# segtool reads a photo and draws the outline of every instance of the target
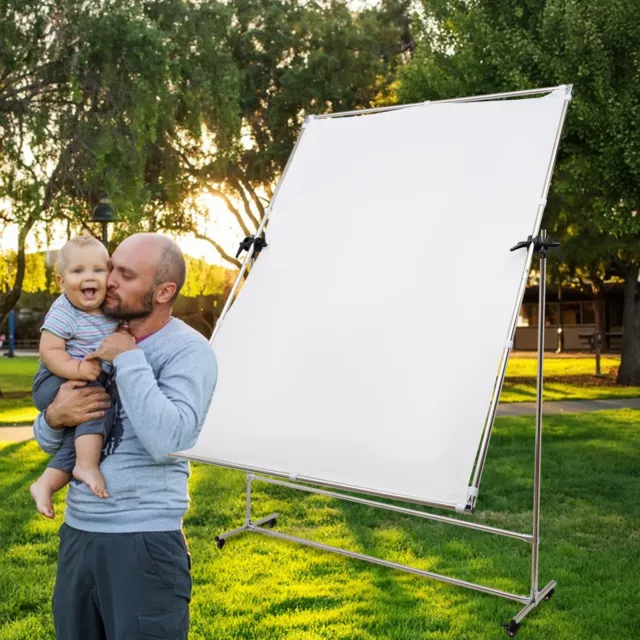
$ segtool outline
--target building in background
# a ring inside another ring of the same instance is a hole
[[[602,304],[603,324],[603,351],[619,351],[621,346],[623,298],[623,283],[613,282],[606,284],[601,300],[594,300],[594,296],[573,287],[563,287],[560,301],[558,292],[549,287],[547,288],[545,346],[545,350],[557,350],[559,342],[559,329],[563,333],[563,351],[584,351],[593,348],[588,336],[596,332],[596,304]],[[538,304],[538,286],[531,286],[526,290],[515,334],[514,350],[535,350],[537,346]]]

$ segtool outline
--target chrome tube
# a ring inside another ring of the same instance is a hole
[[[507,344],[504,349],[490,404],[485,422],[485,426],[478,453],[471,483],[472,487],[479,488],[488,450],[490,438],[498,407],[499,399],[504,382],[509,356],[512,350],[512,345],[520,309],[526,288],[533,257],[533,244],[527,249],[527,256],[517,296],[517,302],[512,314],[508,332]]]
[[[538,348],[537,371],[536,406],[535,451],[534,478],[533,523],[531,596],[534,597],[538,590],[539,537],[540,513],[541,456],[542,434],[543,377],[544,355],[545,320],[546,284],[546,255],[540,255],[540,264],[539,304],[538,315]],[[542,231],[540,236],[544,241],[547,232]]]
[[[269,515],[253,522],[249,525],[244,525],[216,536],[216,540],[224,540],[235,535],[251,530],[252,527],[258,527],[278,518],[280,514],[276,512]]]
[[[249,530],[272,537],[309,546],[315,548],[330,551],[334,553],[356,559],[364,560],[372,563],[440,581],[516,601],[525,604],[530,602],[529,598],[469,582],[453,578],[432,572],[415,568],[389,561],[328,545],[262,528],[255,525],[250,525]]]
[[[333,492],[265,477],[253,475],[252,480],[274,485],[347,501],[371,507],[379,508],[408,515],[471,529],[521,540],[531,543],[533,539],[531,535],[492,527],[471,522],[447,517],[398,506]]]
[[[246,495],[245,518],[245,524],[247,525],[251,524],[251,488],[252,474],[248,473],[246,475]]]
[[[507,365],[512,346],[505,348],[499,374],[494,389],[494,395],[490,404],[487,421],[481,442],[471,483],[472,487],[479,488],[488,450],[489,441],[495,418],[500,392],[502,388]],[[534,238],[538,235],[554,170],[557,153],[569,103],[571,98],[573,85],[569,84],[565,86],[566,95],[554,142],[551,158],[547,170],[532,234]],[[533,249],[529,247],[526,264],[511,321],[507,339],[508,344],[512,345],[515,335],[518,315],[522,304],[525,288],[533,257]]]
[[[560,86],[526,90],[482,95],[438,100],[383,107],[355,110],[325,114],[315,115],[314,119],[323,119],[350,116],[377,113],[392,111],[405,108],[425,106],[427,104],[460,103],[467,102],[495,100],[509,98],[514,98],[532,95],[538,95],[546,93],[550,93],[565,85],[558,85]]]
[[[355,486],[347,485],[305,476],[299,476],[294,474],[278,471],[205,458],[191,454],[175,453],[169,456],[221,467],[288,479],[293,477],[299,482],[323,486],[350,492],[371,495],[403,502],[407,502],[424,506],[456,511],[456,504],[424,500],[411,496],[404,496]]]
[[[551,590],[555,589],[556,585],[556,581],[552,581],[546,585],[544,589],[537,593],[536,598],[531,600],[524,608],[513,617],[513,619],[516,623],[520,623],[525,616],[538,606],[543,599],[548,595]]]
[[[235,297],[236,292],[248,265],[254,253],[255,248],[255,244],[252,244],[246,255],[240,270],[219,317],[209,342],[211,345]],[[305,122],[302,127],[292,151],[288,159],[282,174],[279,180],[273,195],[257,230],[254,237],[259,237],[263,231],[269,218],[278,193],[294,157],[304,133],[307,123]]]

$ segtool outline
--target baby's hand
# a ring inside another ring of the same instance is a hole
[[[78,369],[78,375],[80,380],[93,381],[97,380],[101,372],[102,368],[99,360],[83,360],[79,362]]]

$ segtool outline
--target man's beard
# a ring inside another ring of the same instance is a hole
[[[110,318],[122,320],[130,320],[144,318],[151,314],[153,310],[153,301],[154,289],[152,288],[144,295],[139,305],[134,307],[127,306],[120,302],[118,306],[114,308],[109,308],[103,303],[103,312]]]

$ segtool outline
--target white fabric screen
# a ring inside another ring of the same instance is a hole
[[[264,249],[214,341],[220,374],[212,405],[197,444],[183,455],[217,464],[271,470],[410,499],[455,504],[464,501],[525,264],[526,251],[510,253],[509,248],[532,233],[561,120],[565,90],[561,87],[545,97],[515,100],[433,104],[368,115],[312,120],[306,127],[273,205]]]

